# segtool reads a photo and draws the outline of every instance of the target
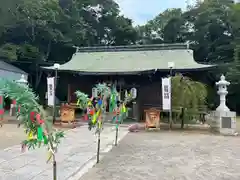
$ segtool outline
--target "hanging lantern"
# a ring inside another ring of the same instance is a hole
[[[130,91],[130,93],[133,99],[135,99],[137,96],[137,89],[136,88],[132,88]]]
[[[97,88],[92,88],[92,97],[96,98],[97,96],[98,98],[98,93]]]
[[[125,98],[129,97],[128,96],[128,93],[126,89],[125,91]]]

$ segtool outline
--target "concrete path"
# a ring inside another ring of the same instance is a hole
[[[208,134],[174,132],[173,132],[141,133],[130,133],[123,139],[119,145],[106,155],[102,161],[83,176],[79,180],[240,180],[240,137],[233,137],[219,136]]]
[[[57,160],[58,180],[66,180],[70,179],[73,180],[77,177],[73,175],[78,175],[80,170],[87,165],[89,161],[96,163],[96,151],[97,147],[96,142],[96,137],[93,132],[91,132],[87,129],[87,125],[79,128],[73,129],[66,132],[66,138],[62,142],[59,148],[57,155]],[[47,154],[46,148],[44,148],[33,150],[23,153],[21,153],[19,145],[0,151],[0,180],[52,180],[52,164],[46,164]],[[114,128],[110,127],[105,127],[101,137],[101,154],[103,154],[111,149],[114,141],[115,136],[115,132]],[[119,134],[119,140],[123,138],[127,133],[127,128],[121,128]]]

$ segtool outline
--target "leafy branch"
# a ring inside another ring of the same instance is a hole
[[[77,97],[78,101],[77,100],[77,104],[81,109],[85,110],[87,108],[88,104],[88,103],[90,100],[90,99],[87,94],[84,93],[80,91],[76,91],[75,93]]]
[[[4,79],[0,79],[0,94],[4,94],[5,97],[16,100],[18,105],[20,106],[20,110],[17,115],[23,125],[25,129],[25,133],[29,136],[32,135],[28,139],[23,141],[22,144],[30,149],[34,149],[43,145],[48,145],[51,150],[56,151],[57,147],[60,142],[60,139],[64,137],[64,132],[53,129],[50,124],[52,123],[47,117],[45,112],[42,106],[38,102],[38,97],[34,93],[31,88],[25,85],[21,85],[16,83],[17,82],[9,81]],[[42,140],[38,138],[39,134],[39,127],[44,129],[42,133],[43,137]],[[32,117],[33,112],[41,117],[41,123],[35,118]]]

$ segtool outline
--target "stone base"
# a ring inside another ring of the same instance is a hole
[[[210,124],[211,130],[215,132],[219,132],[220,134],[227,135],[235,135],[236,131],[236,112],[226,111],[214,111],[210,113]]]
[[[16,112],[17,112],[16,106],[13,104],[11,104],[9,114],[11,116],[16,116]]]

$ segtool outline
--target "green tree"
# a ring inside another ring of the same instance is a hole
[[[148,21],[146,25],[137,27],[139,42],[140,43],[146,44],[157,43],[173,43],[184,42],[184,40],[182,34],[185,30],[185,26],[184,22],[182,18],[182,10],[180,9],[168,9],[161,13],[152,20]]]
[[[240,111],[240,102],[239,104],[240,95],[239,88],[240,90],[240,18],[239,20],[240,14],[240,3],[238,3],[233,6],[233,8],[231,22],[232,28],[233,30],[234,40],[232,43],[234,47],[234,62],[232,62],[229,68],[227,73],[227,77],[228,79],[231,83],[229,90],[229,96],[228,94],[229,99],[228,103],[231,108],[232,109]]]
[[[15,0],[10,0],[6,3],[0,3],[0,13],[1,17],[0,24],[0,57],[13,63],[17,62],[21,62],[20,67],[21,68],[28,72],[34,81],[35,87],[37,87],[41,79],[39,78],[42,73],[38,70],[40,65],[51,65],[55,62],[63,63],[69,60],[75,51],[74,46],[88,46],[111,45],[123,45],[135,43],[136,35],[136,30],[133,28],[131,20],[120,15],[118,4],[116,4],[114,0],[59,0],[17,0],[17,5]]]
[[[235,3],[231,0],[206,0],[202,1],[200,0],[194,5],[188,6],[187,11],[183,12],[177,9],[169,9],[160,14],[143,26],[137,27],[137,29],[139,36],[139,43],[147,44],[156,43],[166,43],[187,42],[190,44],[190,48],[194,50],[194,57],[197,62],[202,63],[218,64],[218,68],[205,73],[206,78],[208,82],[205,82],[213,86],[215,81],[217,81],[222,73],[227,74],[227,78],[233,83],[230,87],[229,100],[229,105],[234,109],[240,109],[240,106],[236,99],[240,96],[238,92],[239,86],[239,76],[240,66],[239,64],[240,40],[239,3]],[[216,97],[210,97],[207,99],[213,99]]]
[[[2,34],[1,39],[2,49],[4,53],[8,50],[12,50],[8,54],[12,54],[12,56],[8,56],[4,58],[12,60],[20,59],[23,60],[46,60],[51,50],[51,43],[60,40],[63,36],[62,34],[56,27],[60,20],[61,14],[61,9],[58,5],[57,1],[53,0],[46,1],[44,0],[19,0],[18,6],[14,9],[10,9],[7,13],[11,14],[13,22],[12,26],[4,26],[6,31]],[[16,57],[18,58],[11,59],[11,57]],[[0,55],[4,57],[5,53]]]
[[[207,86],[202,83],[195,81],[194,81],[187,77],[180,75],[182,74],[178,74],[173,77],[172,78],[172,104],[173,108],[178,109],[182,109],[183,111],[179,111],[177,114],[177,118],[181,117],[179,116],[185,116],[183,117],[182,118],[182,129],[184,125],[184,120],[188,119],[191,120],[197,115],[202,108],[206,106],[207,94]]]
[[[11,60],[28,60],[32,62],[33,60],[44,61],[49,59],[54,60],[62,60],[63,62],[69,59],[74,50],[73,46],[114,45],[122,45],[135,43],[136,35],[136,30],[133,28],[131,20],[120,15],[119,14],[119,6],[112,0],[107,0],[103,1],[97,0],[86,0],[82,1],[76,0],[72,1],[68,0],[18,0],[18,5],[16,6],[13,0],[9,0],[9,4],[5,5],[3,10],[0,11],[2,17],[6,17],[6,21],[4,18],[0,21],[0,56],[4,57]]]
[[[233,3],[232,0],[205,0],[202,2],[198,2],[195,6],[191,7],[188,11],[184,13],[183,17],[188,25],[191,27],[191,31],[189,31],[187,38],[191,44],[195,52],[195,59],[200,62],[219,63],[231,62],[233,59],[233,47],[231,43],[233,39],[233,34],[230,22],[231,15],[232,11],[232,7]]]

